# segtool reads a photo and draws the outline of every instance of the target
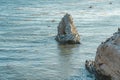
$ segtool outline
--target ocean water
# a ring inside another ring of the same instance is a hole
[[[94,76],[88,73],[85,68],[84,63],[85,65],[85,60],[89,59],[94,60],[96,53],[97,48],[98,46],[101,42],[106,40],[106,38],[110,37],[120,26],[120,0],[0,0],[0,80],[94,80]],[[65,13],[69,13],[73,16],[74,22],[81,37],[81,44],[71,45],[61,45],[57,43],[54,39],[57,34],[57,27],[61,19],[65,14]]]

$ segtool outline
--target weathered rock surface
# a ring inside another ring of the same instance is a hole
[[[70,14],[66,14],[62,19],[58,26],[58,33],[55,39],[59,42],[61,43],[65,43],[74,44],[80,43],[80,36],[77,31],[75,25],[74,25],[72,16]]]
[[[118,32],[114,33],[112,37],[108,38],[106,41],[101,43],[98,48],[96,54],[95,61],[86,61],[86,64],[85,65],[87,70],[91,73],[95,74],[97,80],[120,80],[120,29],[118,29]]]

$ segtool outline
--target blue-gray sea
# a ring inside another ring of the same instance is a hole
[[[120,27],[120,0],[0,0],[0,80],[94,80],[94,76],[88,73],[85,68],[84,63],[85,65],[85,60],[88,59],[94,60],[96,53],[97,48],[101,42],[106,40],[106,38],[110,37],[113,33],[117,31],[118,27]],[[61,19],[65,14],[66,13],[68,13],[72,15],[73,19],[81,38],[81,44],[71,45],[61,45],[57,43],[54,39],[57,34],[57,27]]]

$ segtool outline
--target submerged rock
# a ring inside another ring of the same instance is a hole
[[[95,74],[97,80],[120,80],[120,29],[118,29],[118,32],[114,33],[112,37],[108,38],[105,42],[101,43],[97,49],[95,60],[96,61],[86,61],[86,64],[85,65],[87,70],[91,73]]]
[[[75,44],[80,43],[80,36],[77,31],[75,25],[74,25],[72,16],[70,14],[66,14],[62,19],[58,26],[58,33],[55,39],[59,42],[62,43]]]
[[[93,8],[93,6],[89,6],[89,8]]]
[[[112,2],[109,2],[109,4],[112,4]]]

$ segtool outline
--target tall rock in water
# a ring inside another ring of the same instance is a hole
[[[85,63],[86,68],[89,72],[94,73],[97,79],[98,80],[120,80],[120,29],[118,29],[118,32],[114,33],[112,37],[108,38],[106,41],[101,43],[98,48],[97,51],[95,59],[95,61],[86,61],[86,65]]]
[[[62,19],[58,26],[58,33],[55,39],[59,42],[62,43],[75,44],[80,43],[80,36],[77,31],[75,25],[74,25],[72,16],[70,14],[66,14]]]

